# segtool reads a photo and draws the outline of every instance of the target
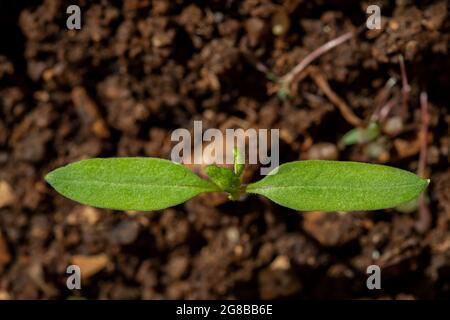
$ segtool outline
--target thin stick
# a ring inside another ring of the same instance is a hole
[[[356,127],[362,126],[363,122],[359,117],[355,115],[351,109],[344,100],[339,97],[330,87],[325,77],[321,74],[317,68],[311,67],[310,75],[316,84],[319,88],[327,97],[339,110],[345,120],[351,124]]]
[[[396,106],[399,101],[399,99],[398,95],[396,95],[388,101],[385,105],[380,108],[379,115],[379,122],[383,122],[387,117],[393,108],[394,107]]]
[[[420,95],[421,119],[421,127],[419,132],[420,146],[419,162],[418,165],[417,174],[423,178],[425,178],[425,174],[427,163],[427,148],[428,138],[429,116],[428,100],[428,96],[426,92],[422,92]],[[428,207],[426,203],[425,192],[423,192],[419,198],[419,218],[416,224],[416,228],[419,232],[423,233],[429,229],[431,225],[432,219],[431,214]]]
[[[392,98],[389,101],[388,98],[389,98],[391,89],[396,85],[396,79],[391,77],[380,91],[375,98],[374,102],[376,106],[374,111],[370,118],[369,119],[370,122],[382,121],[381,119],[383,110],[385,110],[387,106],[389,106],[393,103]],[[393,97],[396,98],[398,101],[398,97]]]
[[[408,79],[405,65],[403,56],[401,54],[399,57],[399,61],[401,74],[402,88],[401,93],[402,91],[401,112],[402,116],[406,116],[408,108],[409,99],[409,95],[411,90],[411,88],[408,82]]]
[[[280,78],[280,82],[284,84],[285,86],[289,86],[295,77],[300,73],[310,64],[315,60],[321,56],[335,47],[351,39],[363,29],[359,28],[355,31],[351,31],[344,34],[328,42],[316,49],[310,53],[298,64],[290,71],[286,74]]]
[[[421,119],[421,127],[419,137],[421,144],[418,168],[418,175],[425,179],[425,171],[427,163],[427,151],[428,133],[429,119],[428,100],[428,96],[426,92],[422,92],[420,95]]]
[[[255,69],[262,73],[263,73],[267,76],[271,76],[272,74],[268,67],[259,61],[257,59],[252,53],[247,50],[243,50],[241,51],[243,54],[244,58],[246,58],[249,63],[253,65]]]

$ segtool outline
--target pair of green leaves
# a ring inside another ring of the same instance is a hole
[[[234,171],[214,166],[208,167],[208,173],[212,181],[202,179],[182,165],[166,160],[155,158],[111,158],[83,160],[58,169],[46,175],[47,182],[63,195],[80,203],[102,208],[145,211],[157,210],[180,204],[201,193],[210,192],[228,192],[234,200],[244,193],[257,194],[262,195],[281,205],[292,209],[306,211],[339,211],[374,210],[392,207],[415,198],[426,188],[428,181],[420,178],[414,174],[406,171],[386,166],[354,162],[322,161],[318,160],[298,161],[284,164],[277,168],[275,173],[247,186],[241,185],[240,178],[244,167],[240,159],[235,165]]]

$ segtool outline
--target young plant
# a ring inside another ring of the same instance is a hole
[[[238,200],[244,194],[257,194],[262,195],[281,205],[295,210],[308,211],[340,211],[373,210],[394,207],[415,198],[425,189],[429,182],[410,172],[387,166],[355,162],[324,161],[318,160],[297,161],[284,164],[275,169],[273,173],[254,183],[246,185],[242,184],[241,177],[244,171],[244,162],[240,153],[235,150],[234,157],[234,170],[211,165],[206,170],[210,180],[202,179],[182,165],[167,160],[156,158],[124,158],[92,159],[79,161],[53,171],[46,176],[45,180],[63,195],[80,203],[97,207],[124,210],[150,211],[162,209],[180,204],[201,193],[214,192],[227,192],[231,200]]]

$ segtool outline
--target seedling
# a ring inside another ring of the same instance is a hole
[[[380,135],[380,131],[379,126],[376,122],[372,122],[365,128],[359,128],[361,127],[354,128],[349,131],[342,137],[340,141],[340,145],[344,145],[363,144],[371,141],[375,139]]]
[[[201,193],[218,192],[227,192],[231,200],[238,200],[245,194],[258,194],[264,196],[281,205],[295,210],[308,211],[340,211],[373,210],[394,207],[415,198],[425,189],[429,182],[410,172],[387,166],[365,163],[315,160],[297,161],[284,164],[275,169],[273,173],[254,183],[245,185],[240,181],[244,170],[244,160],[239,152],[235,148],[234,157],[234,170],[214,165],[208,166],[206,171],[211,180],[202,179],[184,166],[171,161],[157,158],[125,158],[91,159],[79,161],[53,171],[46,176],[45,180],[63,195],[80,203],[97,207],[124,210],[150,211],[162,209],[180,204]]]

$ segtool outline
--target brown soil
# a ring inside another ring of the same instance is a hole
[[[397,103],[386,120],[384,131],[376,144],[338,148],[339,140],[351,127],[311,75],[297,81],[291,99],[281,100],[273,90],[274,84],[257,66],[263,64],[275,75],[284,75],[316,47],[365,23],[365,3],[356,1],[251,0],[237,1],[169,1],[157,0],[79,1],[83,16],[81,31],[66,31],[66,7],[74,1],[1,1],[0,6],[0,254],[0,298],[94,298],[267,298],[450,298],[450,197],[449,142],[450,60],[448,54],[450,39],[450,18],[447,1],[382,1],[383,31],[366,31],[316,60],[314,69],[361,120],[371,118],[388,78],[398,79],[390,95],[400,95],[401,86],[398,56],[403,54],[411,87],[410,100],[406,111]],[[201,196],[175,208],[150,213],[118,212],[83,207],[58,195],[42,180],[45,174],[56,167],[84,158],[103,156],[152,156],[170,158],[170,131],[180,127],[192,127],[193,120],[202,119],[206,127],[281,128],[281,162],[310,158],[321,158],[385,163],[417,172],[420,145],[418,136],[421,120],[418,94],[426,90],[430,100],[430,124],[426,175],[433,180],[428,190],[431,225],[420,219],[417,210],[406,214],[393,209],[367,213],[298,213],[254,196],[239,202],[225,202],[219,197]],[[66,289],[66,267],[73,263],[83,266],[82,290],[77,292]],[[382,291],[366,289],[366,267],[374,263],[382,267]],[[286,27],[286,15],[290,25],[286,33],[274,36],[271,23],[278,20]]]

